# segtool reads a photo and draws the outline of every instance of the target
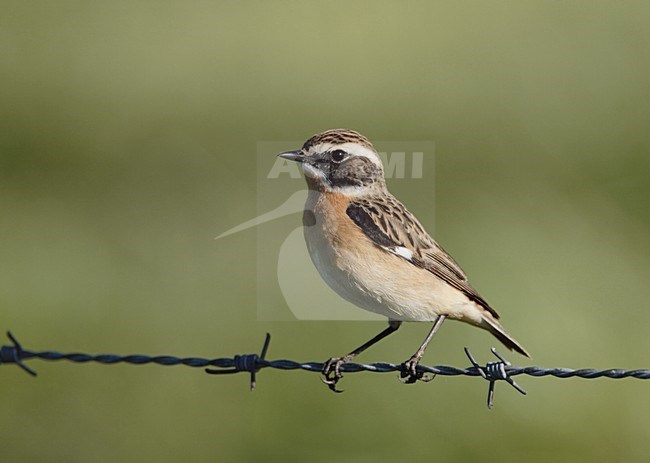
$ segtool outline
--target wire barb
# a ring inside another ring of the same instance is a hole
[[[22,360],[25,357],[23,348],[19,341],[14,337],[10,331],[7,331],[7,335],[13,345],[9,346],[5,345],[0,348],[0,364],[5,363],[14,363],[29,374],[33,376],[37,376],[37,373],[32,369],[25,365]]]
[[[487,402],[488,409],[493,408],[493,401],[495,385],[496,381],[502,380],[505,381],[522,394],[526,396],[526,391],[522,388],[510,377],[506,367],[510,367],[511,363],[498,353],[495,348],[491,348],[491,352],[500,360],[497,362],[488,362],[485,367],[480,366],[474,358],[468,348],[466,346],[464,350],[466,354],[473,366],[480,375],[482,377],[489,382]]]
[[[209,374],[219,375],[220,374],[232,374],[247,371],[251,373],[250,384],[250,390],[253,391],[256,385],[256,374],[263,365],[267,353],[271,338],[270,333],[266,333],[266,337],[260,355],[254,354],[235,355],[232,361],[232,369],[226,370],[217,370],[206,368],[205,372]]]

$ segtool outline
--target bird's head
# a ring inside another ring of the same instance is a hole
[[[310,189],[319,191],[332,192],[337,192],[353,196],[361,196],[370,192],[385,188],[384,174],[381,160],[369,140],[358,132],[345,129],[334,129],[315,135],[305,142],[301,149],[278,154],[283,158],[300,163]]]

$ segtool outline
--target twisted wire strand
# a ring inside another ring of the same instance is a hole
[[[36,372],[27,366],[24,361],[35,358],[51,361],[68,361],[78,363],[89,363],[110,364],[125,363],[135,365],[153,364],[165,366],[183,365],[196,368],[203,367],[208,374],[217,375],[250,372],[250,389],[255,389],[257,372],[264,368],[272,368],[282,370],[301,370],[321,373],[325,364],[321,362],[299,362],[285,359],[275,360],[265,360],[271,338],[268,332],[260,354],[248,354],[212,359],[193,357],[182,358],[168,355],[153,356],[136,354],[128,355],[105,354],[95,355],[83,353],[62,353],[54,351],[33,351],[25,350],[20,343],[11,333],[6,333],[13,344],[0,347],[0,363],[14,363],[31,375],[36,376]],[[618,379],[625,378],[650,379],[650,369],[625,370],[621,369],[610,369],[602,370],[587,368],[580,369],[558,368],[546,368],[537,366],[523,367],[513,366],[493,348],[492,352],[499,361],[487,363],[484,367],[479,364],[466,347],[465,352],[473,366],[466,368],[458,368],[450,366],[417,366],[419,378],[425,373],[446,376],[479,376],[489,382],[487,401],[487,407],[492,409],[495,385],[499,381],[506,382],[524,396],[527,392],[513,380],[511,376],[526,375],[534,377],[551,376],[558,378],[578,377],[587,379],[604,378]],[[382,362],[368,364],[348,363],[341,365],[341,372],[350,373],[366,371],[380,373],[403,371],[404,365]]]
[[[135,365],[155,364],[165,366],[183,365],[198,368],[212,367],[221,368],[238,368],[235,359],[229,357],[210,359],[195,357],[188,357],[182,358],[169,355],[153,356],[138,354],[125,355],[107,354],[92,355],[85,353],[62,353],[54,351],[35,351],[23,350],[21,360],[27,360],[35,358],[51,361],[68,361],[76,363],[90,363],[110,364],[125,363]],[[520,367],[516,366],[505,366],[508,376],[526,375],[534,377],[552,376],[558,378],[568,378],[575,377],[587,379],[605,378],[616,379],[628,378],[645,379],[650,379],[650,369],[625,370],[621,369],[602,369],[584,368],[580,369],[560,368],[548,368],[537,366]],[[258,359],[255,363],[255,369],[270,368],[284,370],[301,370],[320,373],[324,362],[300,362],[286,359],[272,360]],[[402,365],[384,362],[377,362],[368,364],[356,363],[348,363],[341,366],[341,371],[347,373],[353,373],[366,371],[380,373],[394,372],[401,371]],[[417,368],[425,372],[443,376],[481,376],[476,367],[462,368],[441,365],[435,366],[421,365]],[[0,363],[14,363],[13,360],[7,361],[0,358]],[[242,368],[237,371],[249,371]],[[12,346],[3,346],[4,349]],[[237,356],[243,358],[247,356]]]

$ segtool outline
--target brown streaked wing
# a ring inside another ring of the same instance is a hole
[[[428,235],[422,226],[413,215],[393,196],[386,196],[361,199],[352,201],[345,212],[374,244],[392,253],[397,248],[405,248],[412,252],[412,257],[408,259],[401,254],[395,253],[409,262],[432,273],[453,287],[464,293],[469,299],[474,301],[492,314],[496,318],[500,318],[497,313],[477,292],[469,283],[465,273],[456,261]]]

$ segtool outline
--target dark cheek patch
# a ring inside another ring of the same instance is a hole
[[[355,186],[365,186],[377,181],[381,174],[380,170],[369,160],[365,158],[358,158],[354,157],[339,164],[330,163],[330,171],[328,177],[332,186],[336,187]]]

